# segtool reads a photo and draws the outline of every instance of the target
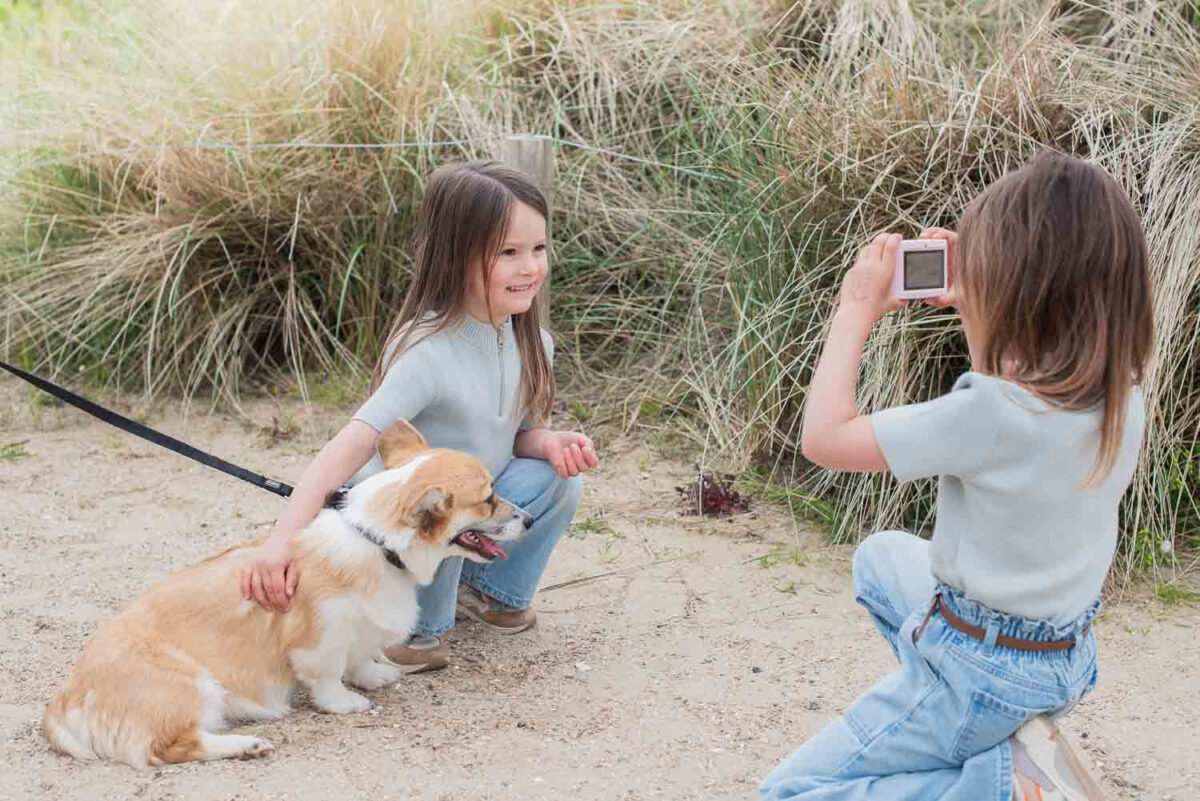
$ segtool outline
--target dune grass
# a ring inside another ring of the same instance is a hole
[[[920,528],[931,520],[932,485],[814,471],[797,456],[799,413],[841,272],[870,234],[954,223],[968,200],[988,183],[1046,147],[1076,153],[1105,167],[1127,188],[1143,215],[1152,253],[1158,337],[1156,363],[1144,387],[1150,421],[1137,478],[1123,509],[1123,570],[1184,571],[1200,542],[1200,358],[1200,261],[1194,258],[1200,210],[1200,38],[1196,3],[933,2],[569,2],[550,0],[230,3],[129,1],[62,6],[49,17],[2,22],[15,46],[0,58],[0,317],[0,354],[46,371],[151,394],[169,391],[233,402],[262,378],[290,373],[304,392],[324,375],[360,376],[369,369],[404,286],[412,221],[424,174],[446,160],[491,156],[504,133],[533,132],[686,169],[649,165],[563,144],[554,199],[554,323],[563,378],[629,426],[672,424],[702,454],[797,499],[843,540],[886,525]],[[954,313],[919,309],[886,320],[868,343],[861,402],[871,408],[918,400],[945,390],[968,363]],[[403,145],[366,151],[312,147],[313,143]]]

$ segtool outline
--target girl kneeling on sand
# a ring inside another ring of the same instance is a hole
[[[1137,214],[1123,190],[1103,171],[1073,158],[1047,154],[989,187],[967,207],[957,236],[937,229],[925,235],[947,239],[952,288],[937,304],[958,306],[974,369],[960,377],[949,394],[929,402],[859,415],[854,407],[860,358],[869,330],[882,315],[902,306],[889,292],[899,235],[882,235],[865,248],[844,280],[837,312],[809,392],[802,436],[805,455],[823,467],[858,471],[889,471],[902,481],[939,475],[935,530],[931,542],[900,532],[875,533],[858,548],[852,568],[856,595],[896,654],[900,666],[780,765],[760,788],[761,798],[882,801],[1099,799],[1099,791],[1050,721],[1070,708],[1097,683],[1096,634],[1092,624],[1117,540],[1118,503],[1134,472],[1145,419],[1139,384],[1152,348],[1153,329],[1146,245]]]

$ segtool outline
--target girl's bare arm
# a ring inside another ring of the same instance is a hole
[[[304,528],[316,517],[329,493],[338,489],[370,458],[376,448],[379,432],[365,423],[355,420],[349,423],[327,443],[305,469],[268,539],[257,549],[253,563],[243,570],[242,591],[245,598],[252,598],[267,609],[286,610],[299,578],[297,568],[290,558],[290,542],[293,536]]]
[[[904,307],[904,302],[890,296],[890,287],[896,249],[900,236],[881,234],[861,251],[857,261],[844,280],[837,310],[834,315],[826,342],[808,390],[802,427],[801,446],[803,455],[815,464],[832,469],[865,472],[887,471],[888,466],[876,439],[870,416],[859,414],[856,406],[857,386],[863,349],[871,328],[884,313]]]

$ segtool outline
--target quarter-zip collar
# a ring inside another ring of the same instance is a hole
[[[498,393],[495,413],[497,417],[504,417],[511,400],[509,396],[513,389],[505,380],[506,364],[505,350],[512,350],[515,354],[515,342],[511,316],[506,317],[498,329],[467,314],[458,323],[455,330],[459,337],[478,349],[490,360],[494,360]]]
[[[455,327],[462,339],[474,345],[487,353],[496,354],[501,348],[501,343],[507,343],[511,342],[513,335],[511,316],[505,318],[498,329],[475,318],[469,314],[465,314]]]

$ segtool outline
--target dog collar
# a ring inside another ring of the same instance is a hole
[[[381,549],[387,561],[401,571],[407,570],[406,566],[395,551],[387,548],[382,538],[370,529],[361,526],[354,522],[347,519],[343,516],[345,522],[367,540]],[[344,509],[347,501],[347,493],[344,488],[333,492],[327,497],[324,508],[340,512]]]

